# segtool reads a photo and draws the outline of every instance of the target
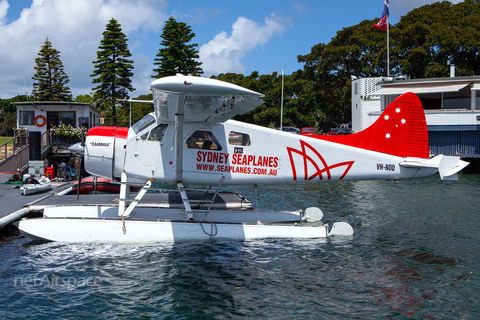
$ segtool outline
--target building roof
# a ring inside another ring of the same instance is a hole
[[[480,76],[471,76],[469,77],[453,77],[431,78],[425,78],[401,80],[397,80],[393,78],[383,78],[377,85],[381,87],[379,90],[369,93],[368,96],[391,95],[398,95],[407,92],[412,92],[417,94],[449,92],[457,92],[467,87],[467,86],[472,90],[480,90]]]
[[[450,77],[428,78],[420,78],[412,79],[398,80],[392,77],[388,78],[384,77],[382,79],[378,84],[384,86],[396,86],[416,84],[424,84],[445,83],[472,82],[476,82],[480,83],[480,76],[470,76],[466,77]]]
[[[100,113],[100,111],[88,103],[77,102],[59,101],[32,101],[28,102],[11,102],[17,106],[23,106],[34,105],[32,106],[40,105],[38,106],[45,105],[57,105],[78,106],[87,106],[93,110],[98,113]]]

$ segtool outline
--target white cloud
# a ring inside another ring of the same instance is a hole
[[[119,21],[125,34],[136,32],[160,31],[167,16],[162,12],[166,7],[166,0],[161,2],[149,0],[132,1],[124,0],[79,0],[73,1],[51,0],[34,0],[31,6],[22,10],[19,18],[6,25],[5,18],[9,5],[7,0],[1,0],[0,5],[0,56],[0,75],[0,98],[8,98],[25,92],[24,77],[29,94],[32,89],[32,77],[34,73],[35,59],[48,36],[54,48],[60,51],[60,57],[65,67],[65,71],[70,79],[69,85],[74,95],[88,93],[92,87],[90,75],[93,71],[93,62],[96,58],[96,53],[106,25],[112,17]]]
[[[272,14],[264,19],[264,24],[262,25],[243,17],[239,17],[232,26],[232,34],[228,37],[227,32],[223,31],[218,34],[210,41],[200,47],[199,51],[200,59],[203,63],[202,68],[206,74],[214,74],[230,72],[240,73],[244,73],[244,67],[241,62],[246,53],[259,45],[262,46],[274,36],[279,35],[288,27],[292,24],[290,20],[278,17],[274,14]]]
[[[10,5],[9,4],[7,1],[8,0],[2,0],[0,3],[0,25],[3,25],[5,21],[4,21],[6,17],[7,11]]]
[[[436,2],[440,2],[440,0],[403,0],[399,1],[390,1],[390,13],[400,17],[401,16],[406,15],[407,13],[415,8],[418,8],[428,4],[432,4]],[[448,1],[454,4],[456,4],[464,1],[462,0],[450,0]]]
[[[150,93],[150,86],[153,80],[156,80],[151,77],[153,74],[152,68],[153,70],[152,63],[148,56],[142,53],[140,53],[134,57],[135,62],[134,64],[135,70],[134,75],[132,79],[132,86],[137,89],[133,93],[133,98],[142,94],[146,94]]]
[[[130,40],[129,49],[134,55],[134,75],[132,79],[135,96],[148,93],[152,80],[154,55],[159,51],[156,47],[160,41],[161,30],[168,16],[167,11],[168,0],[77,0],[73,1],[57,0],[33,0],[30,6],[25,8],[15,17],[8,14],[10,8],[20,6],[13,0],[0,0],[0,75],[0,98],[10,98],[19,94],[31,93],[32,89],[35,59],[48,36],[54,48],[60,51],[60,56],[70,80],[69,85],[74,96],[90,93],[94,86],[90,75],[93,71],[93,63],[106,25],[113,16],[121,25],[123,31]],[[293,23],[289,20],[272,14],[264,19],[262,24],[242,17],[238,18],[232,26],[231,36],[222,31],[212,40],[200,48],[200,58],[205,75],[223,72],[243,72],[242,58],[251,50],[263,46],[275,36],[282,34]],[[216,17],[223,9],[210,9],[204,12],[208,17]]]

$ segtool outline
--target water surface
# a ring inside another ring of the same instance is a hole
[[[477,199],[480,182],[479,175],[463,175],[458,182],[442,181],[437,177],[397,182],[378,181],[252,186],[241,186],[229,188],[243,194],[259,209],[294,210],[316,205],[324,210],[324,222],[347,221],[353,226],[355,233],[352,237],[309,240],[271,240],[238,242],[216,241],[189,243],[136,245],[43,243],[35,244],[20,236],[0,244],[0,319],[66,319],[98,318],[105,319],[146,319],[150,318],[195,319],[265,318],[278,319],[479,319],[480,315],[478,299],[480,284],[480,225]]]

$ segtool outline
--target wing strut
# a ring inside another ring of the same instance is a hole
[[[121,175],[120,198],[119,205],[118,216],[123,219],[129,216],[136,206],[146,193],[151,186],[153,179],[149,179],[138,192],[134,199],[129,199],[130,191],[130,185],[127,181],[127,176],[124,170]],[[126,208],[126,205],[127,202],[131,204]]]
[[[175,162],[176,160],[175,167],[175,171],[177,185],[182,182],[183,162],[183,131],[184,113],[184,109],[185,103],[187,98],[186,95],[179,95],[177,99],[177,104],[175,114]]]

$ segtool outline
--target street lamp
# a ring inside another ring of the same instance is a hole
[[[283,98],[284,82],[284,74],[283,69],[280,68],[280,69],[282,73],[282,81],[281,98],[281,117],[280,126],[280,130],[282,130],[283,126]]]

